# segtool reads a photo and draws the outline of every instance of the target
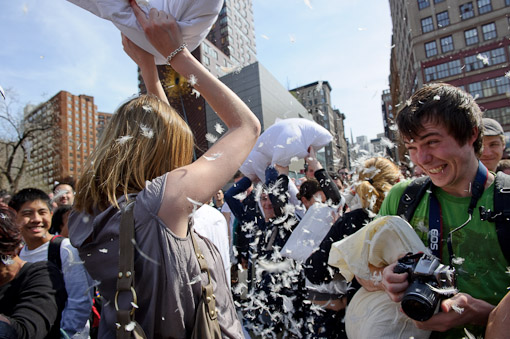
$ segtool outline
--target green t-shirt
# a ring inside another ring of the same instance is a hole
[[[457,287],[460,292],[466,293],[477,299],[481,299],[495,305],[504,297],[510,284],[510,276],[507,272],[508,264],[501,250],[495,229],[495,223],[480,220],[479,206],[493,210],[494,183],[485,190],[474,211],[472,220],[463,228],[454,233],[452,239],[453,250],[456,260],[454,265],[457,272]],[[456,197],[448,194],[439,188],[433,187],[433,192],[439,201],[441,208],[441,214],[443,222],[442,239],[442,262],[447,265],[449,256],[447,246],[448,233],[453,229],[463,224],[468,218],[467,210],[472,197]],[[428,245],[429,220],[429,197],[432,192],[428,191],[421,200],[410,222],[413,227],[425,245]],[[394,186],[385,199],[379,212],[380,215],[396,215],[400,198],[410,181],[405,181]],[[458,336],[451,336],[451,331],[441,334],[440,337],[460,338],[465,335],[462,328]],[[469,325],[468,330],[477,335],[483,334],[484,329],[480,327],[476,328]]]

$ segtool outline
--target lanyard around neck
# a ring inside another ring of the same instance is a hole
[[[441,206],[438,199],[433,193],[430,194],[429,207],[429,233],[428,237],[429,243],[429,248],[434,255],[442,260],[442,250],[441,241],[443,237],[443,224]],[[468,210],[468,218],[465,223],[449,232],[447,242],[450,264],[451,266],[453,257],[452,234],[468,224],[472,217],[474,209],[478,201],[482,195],[488,178],[489,172],[480,160],[478,164],[478,169],[474,180],[471,184],[471,194],[472,194]]]

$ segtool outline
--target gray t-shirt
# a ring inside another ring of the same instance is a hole
[[[140,324],[149,338],[186,338],[191,336],[195,318],[195,309],[200,300],[202,284],[207,284],[207,273],[201,273],[194,251],[190,233],[184,238],[179,237],[169,230],[157,215],[161,205],[166,181],[166,174],[147,183],[145,188],[137,195],[134,209],[135,229],[135,287],[138,299],[138,308],[135,314],[136,321]],[[111,206],[104,211],[93,215],[73,212],[69,219],[70,240],[78,250],[92,279],[99,281],[99,290],[106,300],[102,315],[99,334],[100,338],[116,338],[116,314],[114,304],[118,267],[118,236],[121,211]],[[224,337],[233,338],[243,338],[241,326],[236,314],[231,293],[228,287],[221,257],[214,245],[209,240],[194,233],[198,244],[208,264],[213,284],[219,323]],[[126,202],[122,196],[118,201],[121,208]]]

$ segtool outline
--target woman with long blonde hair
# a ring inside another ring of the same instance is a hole
[[[77,247],[89,273],[99,283],[98,287],[105,300],[99,332],[100,338],[114,338],[116,334],[115,296],[119,261],[119,229],[121,210],[128,201],[135,200],[134,213],[135,238],[131,240],[135,247],[135,291],[137,298],[135,319],[142,327],[148,338],[190,338],[195,320],[195,311],[202,294],[202,285],[208,284],[208,275],[201,271],[193,247],[191,235],[193,234],[208,265],[214,289],[219,324],[224,337],[238,338],[242,336],[219,253],[210,241],[197,235],[192,229],[194,205],[208,201],[234,174],[252,149],[260,132],[260,123],[246,105],[231,91],[204,68],[186,48],[177,24],[171,15],[152,8],[147,16],[132,0],[133,10],[149,41],[163,55],[167,55],[172,67],[183,77],[195,79],[195,86],[229,129],[204,155],[192,163],[193,137],[191,130],[169,104],[159,80],[153,56],[139,48],[123,36],[124,50],[139,66],[149,94],[132,99],[120,106],[104,132],[99,144],[91,156],[77,187],[75,205],[69,223],[71,241]]]

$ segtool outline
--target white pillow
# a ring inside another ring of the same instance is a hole
[[[251,177],[256,176],[263,182],[265,182],[265,170],[270,163],[271,163],[271,159],[263,154],[257,151],[256,145],[255,147],[250,153],[247,158],[241,166],[240,171],[246,176]]]
[[[281,166],[288,166],[293,158],[305,158],[308,154],[308,148],[311,146],[317,151],[331,142],[333,138],[330,132],[323,127],[313,121],[302,118],[291,118],[289,119],[277,120],[275,124],[266,129],[260,136],[254,148],[240,169],[245,175],[252,174],[256,174],[263,182],[265,177],[264,172],[266,167],[270,164],[277,164]]]
[[[148,13],[151,7],[162,10],[174,16],[182,32],[183,39],[188,45],[188,49],[192,51],[197,48],[205,37],[216,20],[223,3],[223,0],[149,0],[141,1],[137,1],[144,12]],[[155,60],[157,65],[166,64],[166,56],[162,56],[147,40],[141,27],[137,22],[136,18],[128,0],[67,0],[83,8],[100,17],[110,21],[134,43],[155,56]],[[141,4],[145,2],[149,2],[149,7]]]

